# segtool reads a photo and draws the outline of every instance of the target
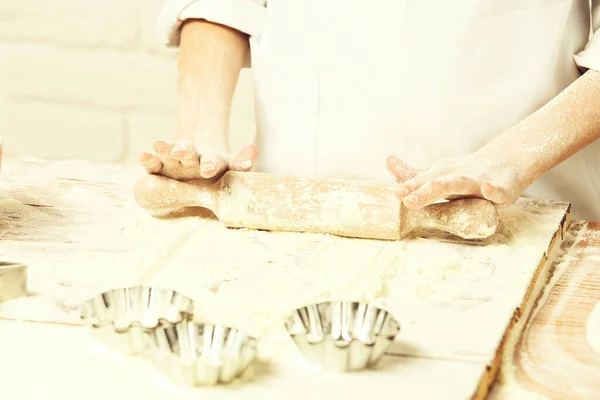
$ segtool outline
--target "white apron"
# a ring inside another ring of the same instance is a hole
[[[424,167],[442,158],[466,156],[539,108],[580,75],[572,56],[587,44],[590,29],[588,0],[377,0],[361,1],[335,0],[268,0],[266,21],[259,36],[251,40],[253,73],[255,77],[258,158],[256,170],[296,175],[391,181],[385,167],[385,158],[394,153],[413,166]],[[573,202],[575,218],[600,220],[600,142],[596,142],[544,176],[527,191],[526,195]]]

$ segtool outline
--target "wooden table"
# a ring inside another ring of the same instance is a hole
[[[490,397],[502,399],[528,394],[535,398],[563,399],[600,398],[600,356],[588,344],[585,333],[588,316],[600,297],[600,224],[577,221],[565,232],[560,251],[553,264],[555,287],[545,291],[545,302],[532,320],[513,354],[507,352],[503,361],[501,375]],[[62,169],[72,167],[68,176],[60,179],[51,187],[35,186],[44,170],[52,168],[52,163],[30,160],[26,162],[6,163],[4,175],[11,174],[11,169],[25,167],[19,175],[19,189],[7,194],[45,211],[58,214],[68,222],[62,226],[45,229],[43,217],[34,224],[27,224],[27,217],[12,215],[20,210],[4,203],[3,219],[19,219],[19,229],[6,232],[7,223],[0,219],[0,239],[10,243],[11,248],[0,245],[0,255],[36,253],[36,257],[46,257],[50,264],[49,270],[35,274],[38,279],[29,283],[30,291],[43,297],[50,290],[56,292],[60,287],[48,288],[47,281],[51,280],[67,288],[74,285],[72,275],[61,279],[56,276],[61,274],[60,255],[66,252],[82,261],[80,268],[85,273],[85,258],[90,251],[99,251],[116,259],[125,251],[126,244],[105,236],[101,231],[78,230],[78,226],[85,226],[93,216],[94,222],[105,218],[108,225],[112,216],[102,205],[109,203],[117,207],[128,199],[129,193],[123,190],[123,183],[131,184],[142,173],[139,169],[116,166],[97,166],[80,162],[62,163]],[[74,309],[80,298],[74,298],[71,302],[65,301],[48,308],[45,319],[37,314],[27,318],[27,310],[20,309],[11,317],[11,310],[4,310],[2,319],[15,319],[66,325],[73,324],[72,320],[60,321],[65,309]],[[86,201],[77,205],[78,213],[71,213],[68,207],[61,207],[61,189],[69,193],[71,207],[78,190],[94,193],[94,202],[86,195]]]

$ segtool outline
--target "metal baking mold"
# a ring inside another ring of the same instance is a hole
[[[109,348],[125,354],[132,355],[143,353],[147,347],[148,334],[158,327],[171,325],[186,319],[192,318],[194,307],[192,299],[178,292],[163,288],[141,286],[120,288],[101,293],[88,300],[83,304],[80,317],[91,330],[92,334]]]
[[[381,358],[400,330],[400,326],[394,317],[385,310],[360,302],[333,301],[313,304],[295,310],[286,322],[286,329],[307,361],[326,370],[343,371],[356,371],[375,365]]]
[[[28,295],[27,288],[27,266],[20,263],[0,261],[0,302],[10,300]]]
[[[243,375],[251,365],[256,355],[257,343],[256,339],[241,331],[227,326],[204,323],[194,323],[188,319],[174,325],[155,329],[150,335],[150,342],[148,354],[157,368],[174,383],[189,386],[211,386],[219,384],[226,384]]]

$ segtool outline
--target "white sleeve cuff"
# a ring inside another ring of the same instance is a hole
[[[600,71],[600,29],[595,32],[595,33],[584,49],[580,52],[574,56],[575,61],[579,67],[587,69],[591,69],[595,70]]]
[[[266,0],[167,0],[160,14],[158,24],[159,37],[168,47],[178,47],[180,42],[180,26],[187,19],[202,19],[230,27],[254,37],[258,37],[261,32],[263,23],[266,17]]]
[[[592,28],[595,33],[584,49],[584,50],[575,55],[574,59],[578,66],[582,68],[600,71],[600,0],[591,0]]]

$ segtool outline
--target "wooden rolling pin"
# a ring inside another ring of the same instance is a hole
[[[486,200],[470,198],[435,204],[415,211],[405,208],[394,192],[395,186],[361,181],[288,177],[262,173],[228,171],[217,181],[193,181],[181,182],[154,175],[145,176],[135,186],[135,200],[141,207],[154,211],[172,210],[187,207],[203,207],[211,210],[224,225],[231,228],[243,228],[274,231],[325,233],[348,237],[388,240],[398,240],[415,230],[432,230],[443,231],[467,239],[484,239],[495,233],[498,226],[498,215],[494,205]]]

